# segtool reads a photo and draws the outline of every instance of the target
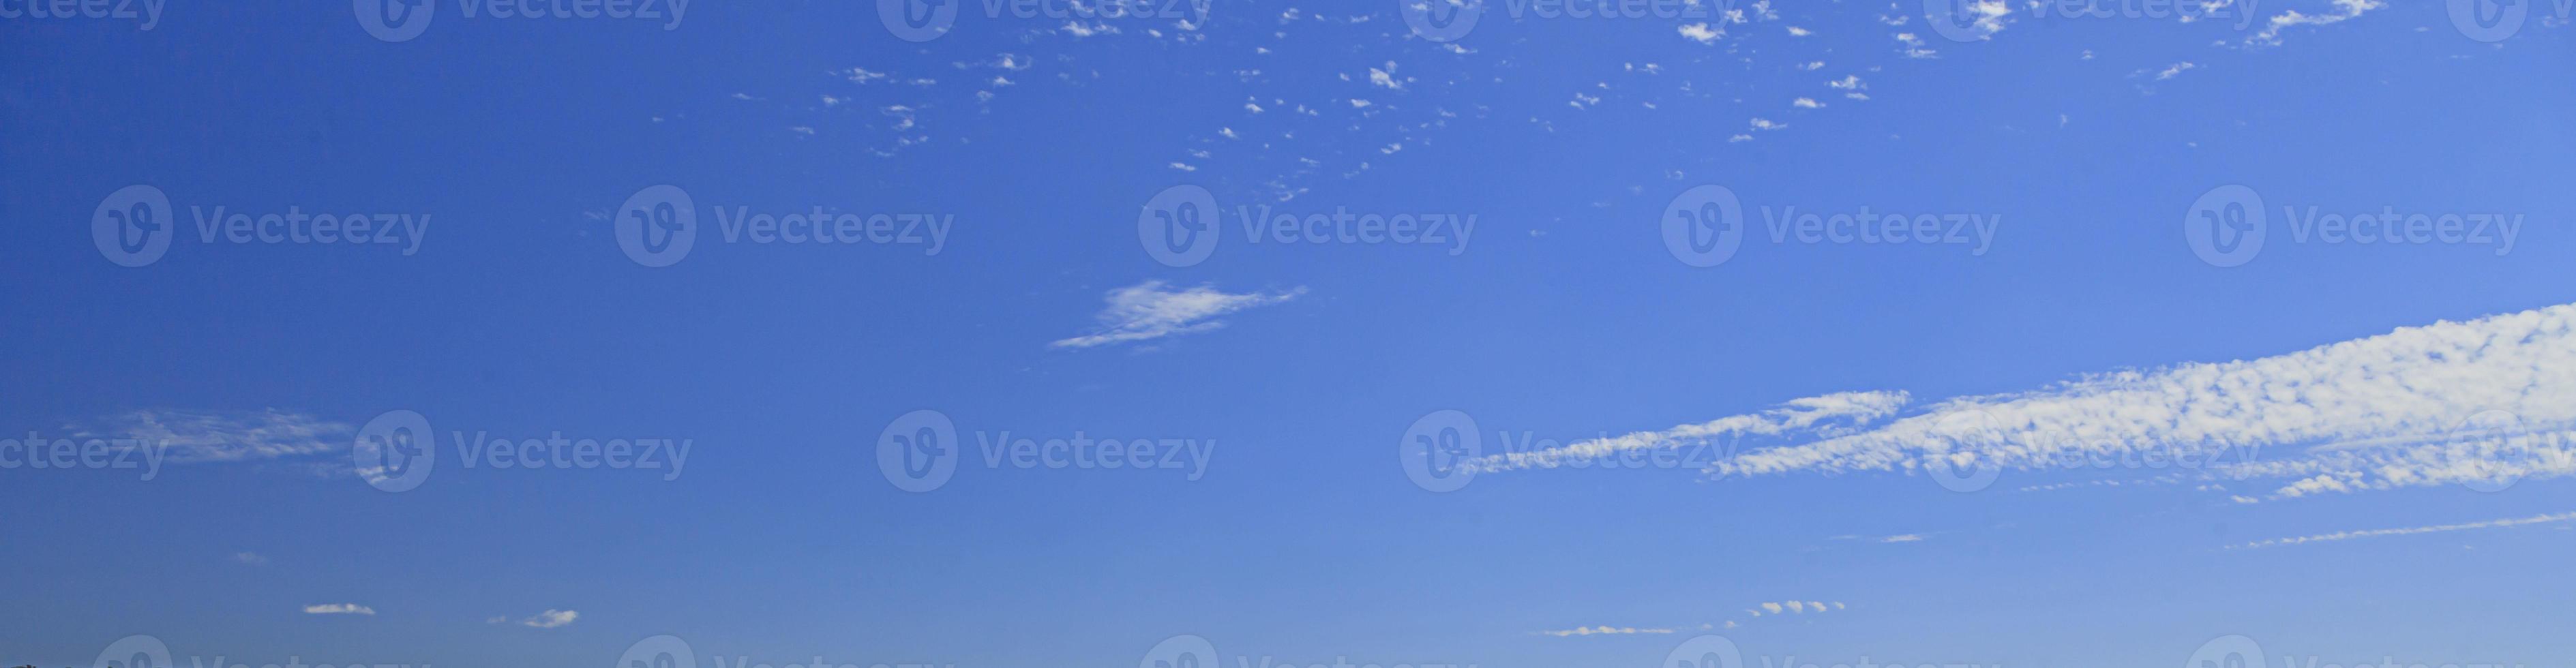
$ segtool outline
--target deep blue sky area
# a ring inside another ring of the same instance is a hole
[[[692,2],[640,19],[568,0],[504,19],[489,1],[424,0],[392,28],[383,2],[80,4],[0,0],[0,589],[0,665],[99,666],[148,640],[172,668],[323,664],[629,668],[679,642],[688,668],[1437,666],[1663,667],[1717,635],[1741,665],[2189,666],[2253,642],[2252,662],[2566,665],[2576,503],[2576,160],[2576,52],[2563,3],[2239,0],[2187,21],[2165,5],[2103,2],[2096,18],[1998,1],[1636,3],[1585,19],[1551,3],[1159,1],[1136,17],[1063,1]],[[2227,465],[2143,466],[2121,457],[2218,441],[2260,448]],[[2487,410],[2516,424],[2501,450],[2461,440]],[[1975,462],[1998,478],[1952,485],[1942,461]],[[1993,438],[1950,430],[1963,414],[1993,420]],[[1461,457],[1558,456],[1556,467]]]

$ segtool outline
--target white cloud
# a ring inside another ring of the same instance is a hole
[[[1707,23],[1693,23],[1680,26],[1678,30],[1680,35],[1703,44],[1711,44],[1722,35],[1722,31],[1712,27]]]
[[[337,604],[318,604],[305,606],[302,611],[307,614],[350,614],[371,616],[377,614],[371,607],[356,604],[341,603]]]
[[[1758,413],[1730,416],[1695,424],[1681,425],[1658,431],[1641,431],[1615,437],[1588,440],[1550,449],[1489,455],[1475,460],[1466,466],[1483,472],[1538,468],[1553,468],[1579,461],[1606,457],[1627,451],[1682,447],[1734,436],[1767,436],[1794,433],[1808,433],[1840,424],[1849,427],[1892,416],[1907,402],[1909,396],[1902,392],[1847,392],[1792,400]]]
[[[245,551],[235,553],[232,557],[236,562],[251,565],[264,565],[270,562],[268,558],[254,552]]]
[[[1223,327],[1225,323],[1214,318],[1246,309],[1289,301],[1305,293],[1305,288],[1301,287],[1283,292],[1230,294],[1205,286],[1176,290],[1159,281],[1149,280],[1139,284],[1110,291],[1106,297],[1107,307],[1097,315],[1099,327],[1094,333],[1052,342],[1051,347],[1080,348],[1161,338],[1167,336],[1205,332]]]
[[[1369,73],[1371,85],[1397,90],[1403,90],[1403,84],[1393,78],[1392,73],[1398,66],[1392,61],[1388,61],[1384,69],[1370,68]]]
[[[577,611],[548,609],[528,618],[520,620],[519,624],[533,628],[550,629],[568,625],[576,621],[579,615]]]
[[[2268,20],[2264,29],[2246,39],[2249,44],[2268,45],[2280,44],[2280,32],[2287,27],[2306,25],[2323,25],[2336,23],[2355,18],[2366,12],[2385,7],[2383,0],[2334,0],[2335,12],[2312,16],[2292,9],[2274,16]]]
[[[253,412],[158,410],[136,410],[109,417],[101,424],[77,428],[79,438],[120,439],[163,447],[163,461],[179,464],[271,460],[345,451],[354,435],[352,426],[295,412],[269,409]]]
[[[2576,512],[2567,512],[2454,524],[2337,532],[2328,534],[2272,539],[2232,546],[2227,549],[2248,549],[2376,537],[2407,535],[2576,521]]]
[[[2180,445],[2272,448],[2262,460],[2224,464],[2212,473],[2236,477],[2300,478],[2272,493],[2278,497],[2576,473],[2576,341],[2576,304],[2457,322],[2443,322],[2271,357],[2102,374],[2023,393],[1958,398],[1874,429],[1802,444],[1746,452],[1708,468],[1715,475],[1922,469],[1935,456],[1963,465],[2035,468],[2077,457],[2133,457]],[[2519,428],[2480,428],[2454,434],[2465,422],[2501,409],[2518,420]]]

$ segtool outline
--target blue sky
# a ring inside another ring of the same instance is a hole
[[[609,665],[672,635],[700,665],[1178,665],[1655,666],[1720,635],[1748,666],[1914,663],[2166,667],[2240,634],[2275,662],[2563,665],[2565,553],[2576,540],[2576,323],[2567,9],[2531,2],[2512,23],[2456,22],[2451,3],[2263,0],[2188,22],[2145,2],[2086,19],[2032,6],[1909,3],[1647,4],[1589,19],[1541,4],[1485,4],[1464,34],[1413,28],[1402,2],[1160,4],[1146,17],[1054,17],[1065,5],[955,2],[944,31],[891,25],[866,3],[646,3],[660,18],[508,17],[442,0],[409,32],[370,29],[373,0],[311,7],[135,2],[133,19],[0,0],[0,275],[7,279],[0,442],[0,661],[89,666],[146,635],[179,664]],[[395,473],[367,438],[425,425],[432,464]],[[285,216],[365,219],[365,244]],[[1890,242],[1853,215],[1932,221]],[[2228,453],[2190,465],[2125,464],[2174,453]],[[2350,231],[2312,213],[2394,215]],[[1449,426],[1467,457],[1424,452]],[[50,445],[97,441],[95,467]]]

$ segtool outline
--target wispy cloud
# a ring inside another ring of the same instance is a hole
[[[1536,468],[1552,468],[1579,461],[1615,455],[1627,451],[1688,446],[1736,436],[1772,436],[1867,423],[1894,415],[1909,400],[1905,392],[1847,392],[1796,399],[1757,413],[1730,416],[1695,424],[1681,425],[1658,431],[1641,431],[1615,437],[1588,440],[1550,449],[1490,455],[1471,462],[1468,466],[1481,472]]]
[[[1593,626],[1561,630],[1543,631],[1539,634],[1560,637],[1600,635],[1663,634],[1675,633],[1675,629],[1663,628],[1647,628],[1627,627]]]
[[[1282,292],[1231,294],[1206,286],[1174,290],[1161,281],[1149,280],[1139,284],[1112,290],[1106,295],[1107,307],[1097,315],[1098,327],[1093,333],[1052,342],[1050,346],[1060,348],[1083,348],[1156,339],[1169,336],[1206,332],[1223,327],[1225,323],[1216,317],[1250,308],[1286,302],[1304,294],[1306,288],[1301,287]]]
[[[1937,457],[1951,465],[2029,469],[2080,457],[2135,457],[2183,443],[2298,449],[2296,456],[2223,466],[2217,472],[2228,476],[2300,478],[2273,491],[2273,499],[2314,494],[2576,473],[2576,451],[2568,447],[2576,425],[2576,305],[2564,305],[2461,322],[2443,322],[2272,357],[2103,374],[2025,393],[1958,398],[1877,428],[1800,444],[1741,453],[1709,467],[1716,476],[1923,469]],[[2510,416],[2511,428],[2460,430],[2467,421],[2494,410]]]
[[[2453,524],[2351,531],[2305,536],[2271,539],[2232,546],[2227,549],[2249,549],[2319,542],[2326,542],[2378,537],[2408,535],[2576,521],[2576,512],[2568,512]]]
[[[243,551],[232,555],[233,560],[239,563],[250,565],[264,565],[270,562],[268,558],[255,552]]]
[[[548,609],[533,616],[520,620],[519,624],[527,627],[546,629],[556,628],[568,625],[577,620],[579,616],[578,611]]]
[[[343,614],[366,615],[371,616],[377,613],[369,606],[345,603],[338,603],[336,604],[318,604],[305,606],[302,611],[308,614]]]
[[[2281,43],[2280,34],[2285,28],[2304,25],[2326,25],[2356,18],[2366,12],[2386,7],[2384,0],[2334,0],[2335,11],[2323,14],[2306,14],[2292,9],[2269,18],[2264,29],[2246,39],[2247,44],[2264,45],[2275,45]]]
[[[298,412],[273,409],[254,411],[205,411],[166,409],[141,409],[110,416],[94,424],[74,426],[82,438],[120,439],[164,449],[168,463],[183,464],[287,459],[347,450],[354,427]]]
[[[1775,616],[1785,614],[1797,614],[1820,613],[1830,610],[1841,610],[1847,607],[1840,602],[1801,601],[1792,600],[1777,602],[1766,602],[1758,604],[1756,608],[1746,610],[1749,616],[1754,617]]]

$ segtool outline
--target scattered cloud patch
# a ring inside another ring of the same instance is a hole
[[[1049,345],[1059,348],[1084,348],[1157,339],[1169,336],[1207,332],[1223,327],[1225,323],[1215,318],[1246,309],[1287,302],[1305,293],[1304,287],[1273,293],[1226,293],[1207,286],[1175,290],[1159,280],[1149,280],[1139,284],[1110,291],[1106,297],[1107,307],[1096,316],[1099,326],[1093,333],[1054,341]]]

